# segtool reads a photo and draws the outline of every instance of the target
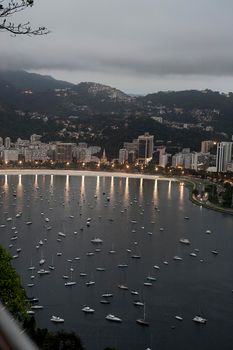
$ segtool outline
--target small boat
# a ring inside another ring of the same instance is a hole
[[[50,320],[51,322],[58,323],[64,323],[64,319],[57,316],[52,316]]]
[[[106,271],[106,268],[101,267],[97,267],[96,270],[96,271],[100,271],[101,272]]]
[[[113,294],[111,293],[105,293],[101,295],[103,296],[101,297],[108,298],[113,297]]]
[[[219,254],[218,253],[218,251],[216,250],[212,250],[211,253],[215,255]]]
[[[120,284],[119,286],[118,284],[118,288],[125,290],[128,290],[128,287],[124,285]]]
[[[90,252],[86,253],[86,256],[93,256],[94,254],[94,252]]]
[[[144,306],[144,303],[140,301],[135,301],[132,303],[136,306],[140,306],[138,307]]]
[[[156,278],[152,276],[151,277],[150,275],[146,277],[147,280],[152,281],[156,281]]]
[[[201,324],[205,324],[207,321],[208,320],[202,317],[197,315],[197,317],[196,315],[193,319],[194,322]]]
[[[47,222],[51,221],[50,220],[50,219],[46,217],[45,220]]]
[[[189,245],[190,243],[189,239],[183,238],[182,238],[178,241],[183,244]]]
[[[49,273],[51,272],[49,270],[42,269],[38,270],[37,274],[38,273],[40,275],[50,274]]]
[[[193,257],[196,257],[197,255],[197,254],[193,252],[192,251],[189,255]]]
[[[66,237],[66,234],[62,232],[58,232],[58,235],[62,237]]]
[[[25,312],[29,315],[34,315],[36,313],[32,310],[29,310]]]
[[[205,233],[207,234],[211,234],[213,232],[210,230],[206,230]]]
[[[158,270],[161,268],[157,265],[155,265],[152,267]]]
[[[184,318],[178,315],[176,315],[175,318],[176,320],[180,321],[184,320],[182,319]]]
[[[173,260],[180,261],[184,260],[179,256],[175,255],[173,258]]]
[[[89,307],[90,306],[86,306],[82,308],[82,311],[86,313],[94,313],[95,310]]]
[[[76,282],[72,281],[69,281],[65,283],[65,286],[72,286],[76,285]]]
[[[139,295],[139,292],[132,290],[131,289],[131,294],[134,295]]]
[[[138,319],[137,318],[136,323],[142,326],[149,326],[149,322],[146,321],[146,313],[145,309],[146,311],[145,306],[146,306],[144,303],[144,309],[143,318]]]
[[[127,268],[129,266],[126,264],[118,264],[118,268]]]
[[[117,322],[122,322],[122,319],[112,314],[108,314],[105,318],[110,321]]]
[[[189,217],[187,216],[185,216],[184,219],[189,220]]]
[[[103,240],[97,237],[96,237],[92,239],[91,242],[91,243],[95,244],[99,244],[103,243]]]
[[[146,282],[145,281],[144,286],[148,286],[149,287],[154,285],[150,282]]]
[[[32,304],[31,309],[40,310],[38,309],[43,309],[43,306],[41,305],[33,305]]]
[[[61,252],[57,252],[57,256],[61,256],[63,254]]]
[[[27,220],[26,225],[31,225],[32,223],[32,221],[28,221]]]
[[[101,302],[99,303],[104,304],[110,304],[110,301],[105,299],[99,301]]]
[[[87,284],[85,285],[90,286],[95,284],[95,281],[89,281],[85,283]]]
[[[32,287],[36,284],[32,283],[29,283],[28,282],[27,287]]]
[[[9,239],[12,241],[17,240],[19,238],[16,236],[14,236]]]
[[[164,231],[164,228],[162,227],[160,227],[160,231]]]
[[[39,265],[43,265],[45,263],[45,259],[43,258],[41,258],[39,262]]]
[[[139,255],[134,254],[130,256],[132,257],[130,258],[136,259],[140,259],[142,257]]]
[[[87,276],[87,273],[81,272],[80,273],[80,277],[84,277]]]

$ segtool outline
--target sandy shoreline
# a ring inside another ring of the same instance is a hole
[[[109,177],[140,178],[152,180],[156,180],[156,179],[168,181],[179,181],[178,179],[174,178],[167,177],[154,175],[140,174],[136,174],[117,172],[92,171],[78,170],[70,170],[66,169],[62,170],[54,169],[2,169],[4,170],[0,170],[0,175],[59,175],[68,176],[66,175],[73,176],[94,176]]]

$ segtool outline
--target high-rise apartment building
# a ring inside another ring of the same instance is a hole
[[[58,143],[56,144],[55,155],[55,160],[58,162],[71,162],[73,154],[72,155],[73,149],[73,144],[71,143]]]
[[[214,146],[216,144],[215,141],[209,140],[205,141],[202,141],[201,144],[201,153],[208,153]]]
[[[145,134],[138,137],[138,158],[139,162],[147,163],[152,160],[153,155],[154,141],[154,137],[153,135],[149,135],[149,133],[145,133]]]
[[[124,164],[128,159],[128,151],[125,149],[123,148],[119,150],[119,163]]]
[[[217,144],[217,148],[216,165],[216,171],[219,172],[226,172],[229,164],[231,163],[232,159],[232,146],[233,142],[221,142]]]
[[[11,141],[10,137],[6,137],[5,140],[4,145],[6,149],[10,149],[11,145]]]

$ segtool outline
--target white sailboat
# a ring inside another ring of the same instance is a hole
[[[60,316],[55,316],[53,315],[50,320],[51,322],[58,323],[64,323],[64,319],[59,317]]]
[[[122,322],[122,319],[112,314],[108,314],[105,318],[110,321],[117,322]]]
[[[72,280],[72,270],[71,273],[70,281],[67,281],[64,285],[67,287],[76,285],[76,282]]]
[[[146,321],[146,306],[144,302],[144,307],[143,318],[140,318],[136,320],[136,323],[142,326],[149,326],[149,322]]]

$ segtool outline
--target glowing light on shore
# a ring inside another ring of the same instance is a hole
[[[114,176],[111,177],[110,190],[110,195],[113,195],[114,191]]]
[[[125,182],[125,187],[124,196],[124,200],[126,203],[129,199],[129,179],[130,178],[126,177]]]
[[[171,181],[169,181],[168,184],[168,199],[171,199]]]
[[[81,180],[81,188],[80,189],[81,195],[84,195],[85,187],[85,177],[86,176],[82,175]]]
[[[158,195],[158,181],[159,180],[155,179],[154,186],[154,199],[157,199]]]
[[[5,175],[4,184],[4,188],[8,188],[8,175]]]
[[[53,173],[50,177],[50,186],[53,187],[54,180],[54,176]]]
[[[141,176],[140,180],[139,191],[139,197],[142,197],[143,193],[143,179]]]
[[[38,176],[39,175],[35,174],[34,185],[34,187],[38,187]]]

